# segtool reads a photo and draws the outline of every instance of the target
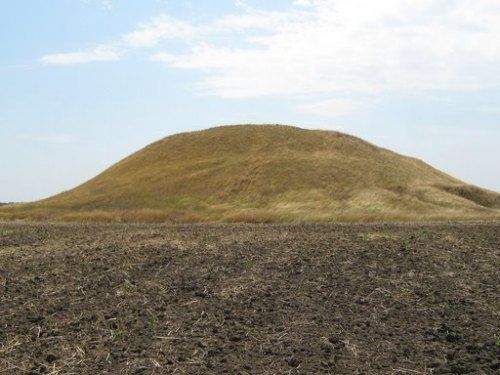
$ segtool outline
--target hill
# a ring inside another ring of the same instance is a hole
[[[295,222],[362,221],[464,219],[500,219],[500,194],[466,184],[418,160],[377,147],[358,138],[333,131],[307,130],[295,127],[278,125],[243,125],[219,127],[201,131],[173,135],[152,144],[119,162],[93,179],[74,189],[38,202],[0,207],[0,217],[62,220],[135,221],[155,221],[198,222],[202,221]]]

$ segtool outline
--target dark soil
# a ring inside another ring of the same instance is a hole
[[[500,224],[457,225],[245,226],[176,226],[0,224],[0,374],[368,374],[498,374],[500,370]]]

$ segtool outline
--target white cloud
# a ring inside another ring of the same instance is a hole
[[[101,5],[102,8],[106,10],[110,10],[113,8],[113,4],[112,0],[100,0],[96,1]],[[85,3],[91,3],[94,1],[92,0],[81,0]]]
[[[138,29],[123,36],[123,39],[125,43],[132,47],[152,47],[158,44],[161,40],[165,39],[186,38],[194,33],[195,28],[189,24],[185,22],[177,20],[165,15],[163,15],[153,18],[151,22],[147,24],[143,24],[139,25]]]
[[[36,138],[37,141],[49,143],[63,144],[75,142],[75,138],[71,136],[63,135],[56,135],[52,136],[41,136]]]
[[[196,24],[164,15],[156,17],[123,36],[118,44],[122,49],[141,48],[154,48],[150,60],[162,62],[173,68],[202,71],[203,77],[197,86],[198,92],[229,98],[259,97],[268,95],[298,97],[314,95],[323,98],[339,98],[356,95],[369,96],[390,92],[428,93],[434,90],[469,90],[500,87],[500,43],[495,43],[500,33],[500,0],[490,0],[290,0],[290,7],[282,11],[255,9],[240,1],[239,14],[227,14],[213,20]],[[114,48],[99,47],[94,50],[65,54],[48,55],[42,58],[43,62],[65,64],[80,62],[115,60],[121,56]],[[167,40],[175,40],[185,47],[167,47],[161,43]],[[332,104],[343,102],[338,99]]]
[[[297,108],[301,112],[331,117],[348,115],[360,110],[364,109],[365,105],[363,102],[350,99],[346,99],[334,98],[332,99],[299,105]]]
[[[500,105],[482,105],[477,108],[477,111],[487,114],[500,114]]]
[[[451,2],[436,0],[310,0],[293,2],[294,6],[282,12],[248,9],[243,14],[225,16],[204,25],[192,26],[187,51],[155,53],[153,60],[162,61],[175,68],[201,70],[207,74],[199,86],[204,92],[225,97],[251,97],[269,95],[286,95],[323,94],[331,96],[348,93],[370,94],[389,91],[464,90],[500,86],[500,43],[493,42],[500,34],[500,3],[496,0],[458,0]],[[237,37],[244,39],[236,42]]]
[[[120,54],[115,47],[105,45],[101,45],[93,49],[75,52],[67,53],[50,54],[41,57],[40,60],[41,62],[49,64],[55,64],[64,65],[82,63],[94,62],[103,61],[114,61],[120,59]]]
[[[103,8],[107,10],[111,10],[113,8],[113,4],[111,0],[102,0],[102,4]]]
[[[70,135],[61,134],[57,135],[46,135],[24,134],[19,134],[19,138],[23,140],[28,140],[37,142],[57,144],[64,144],[73,143],[77,141],[77,140],[74,136]]]
[[[311,0],[294,0],[292,4],[292,5],[302,7],[308,7],[313,5],[313,1]]]

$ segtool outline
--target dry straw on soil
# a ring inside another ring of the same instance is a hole
[[[500,224],[408,225],[125,225],[67,224],[61,225],[0,223],[0,374],[105,374],[385,374],[498,374],[500,349],[499,296]]]

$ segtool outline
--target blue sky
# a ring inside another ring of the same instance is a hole
[[[17,0],[0,2],[0,201],[32,201],[66,190],[87,180],[115,162],[155,140],[171,134],[225,124],[248,123],[283,123],[306,127],[344,131],[406,155],[415,156],[467,182],[500,191],[500,42],[500,4],[497,0],[289,0],[216,0],[46,0]]]

